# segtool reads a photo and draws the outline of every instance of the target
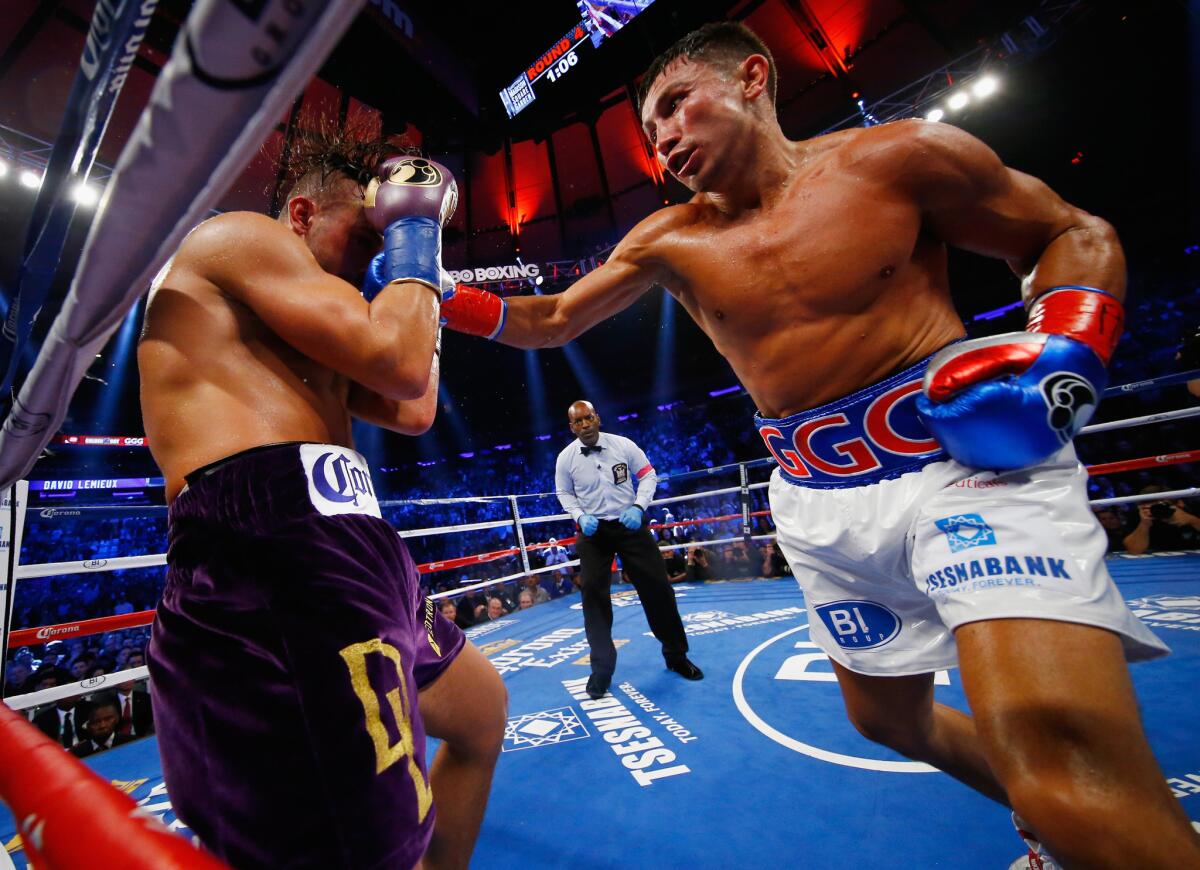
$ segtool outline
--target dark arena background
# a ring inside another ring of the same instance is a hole
[[[456,603],[457,621],[503,676],[510,716],[473,868],[1006,867],[1025,850],[1004,810],[942,774],[866,741],[847,721],[828,660],[809,639],[805,602],[775,546],[765,484],[775,464],[751,422],[755,407],[723,358],[668,292],[659,288],[562,348],[523,351],[445,331],[437,418],[429,432],[413,439],[355,422],[355,445],[371,464],[381,510],[409,545],[427,594]],[[1132,668],[1148,736],[1170,787],[1191,820],[1200,819],[1200,498],[1196,498],[1200,439],[1200,221],[1196,218],[1200,7],[1194,0],[619,0],[546,0],[536,3],[367,2],[210,210],[278,213],[291,180],[281,166],[309,131],[334,129],[390,138],[447,166],[458,180],[459,207],[443,233],[443,265],[460,281],[506,297],[556,294],[604,263],[618,241],[648,214],[692,195],[663,171],[638,122],[637,81],[656,55],[703,22],[741,20],[765,40],[779,68],[778,119],[791,140],[915,117],[958,126],[985,141],[1010,166],[1043,179],[1065,199],[1115,225],[1128,258],[1127,321],[1103,403],[1077,444],[1094,509],[1110,540],[1109,569],[1132,610],[1174,651],[1170,658]],[[55,709],[85,714],[98,692],[132,683],[140,700],[150,625],[163,588],[167,530],[163,480],[145,442],[136,355],[147,285],[84,373],[65,418],[32,468],[18,511],[6,493],[0,528],[5,701],[61,744]],[[72,85],[104,40],[117,0],[6,0],[0,15],[0,311],[10,336],[33,238],[62,244],[41,270],[42,308],[11,360],[14,387],[0,398],[6,416],[68,295],[89,232],[112,215],[98,206],[193,6],[185,0],[162,0],[113,73],[114,113],[59,192],[74,208],[49,223],[42,185],[55,176],[54,149],[72,115]],[[570,440],[566,407],[579,398],[593,401],[608,431],[638,441],[660,474],[650,520],[659,545],[680,558],[675,594],[704,682],[686,683],[665,670],[631,586],[614,586],[614,637],[621,655],[610,698],[660,752],[633,768],[606,737],[606,715],[583,691],[589,664],[575,573],[574,527],[554,496],[555,457]],[[42,821],[19,811],[38,796],[45,747],[0,735],[1,867],[32,862],[31,838],[79,839],[78,860],[99,867],[137,866],[96,831],[112,808]],[[951,250],[951,293],[971,338],[1024,329],[1019,283],[1003,262]],[[165,791],[151,711],[122,723],[122,744],[85,762],[152,816],[186,835]],[[938,700],[966,708],[957,670],[937,675]],[[140,236],[96,256],[121,259],[152,248]],[[1157,508],[1148,542],[1135,536],[1147,500]],[[65,784],[49,802],[79,801]],[[191,146],[171,158],[190,164]]]

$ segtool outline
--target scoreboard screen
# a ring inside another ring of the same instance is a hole
[[[577,5],[584,21],[591,23],[593,46],[598,47],[603,40],[612,36],[626,24],[652,4],[655,0],[577,0]]]
[[[638,14],[652,4],[655,0],[576,0],[582,19],[524,70],[510,85],[499,93],[510,119],[536,99],[538,89],[556,84],[579,63],[581,54],[594,50]]]

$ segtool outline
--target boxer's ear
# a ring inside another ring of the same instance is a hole
[[[311,229],[312,223],[318,209],[314,200],[306,196],[298,195],[289,199],[287,206],[288,224],[297,235],[306,236]]]

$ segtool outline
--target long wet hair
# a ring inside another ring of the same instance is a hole
[[[349,178],[363,188],[378,174],[380,166],[387,158],[416,151],[392,139],[366,134],[358,124],[339,127],[329,121],[319,121],[296,131],[280,160],[284,170],[283,178],[290,181],[290,186],[280,186],[288,192],[280,201],[281,206],[294,196],[301,195],[320,201],[337,181]]]

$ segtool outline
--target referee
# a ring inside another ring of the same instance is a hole
[[[601,698],[609,688],[616,663],[616,650],[612,640],[611,565],[615,553],[620,555],[622,564],[637,591],[652,632],[661,643],[667,667],[689,680],[701,680],[704,674],[687,657],[687,639],[659,549],[645,523],[645,512],[656,490],[657,476],[645,453],[630,439],[600,432],[601,419],[590,402],[580,400],[568,408],[569,426],[577,438],[559,454],[556,465],[556,492],[562,506],[573,518],[581,531],[575,546],[580,560],[583,615],[592,671],[585,690],[592,699]]]

